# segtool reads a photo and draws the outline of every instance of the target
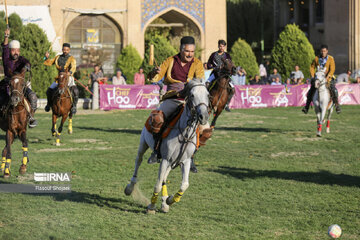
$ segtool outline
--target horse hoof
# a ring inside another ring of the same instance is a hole
[[[168,206],[172,205],[173,201],[173,196],[171,196],[166,199],[166,203]]]
[[[326,132],[329,133],[330,133],[330,128],[327,128]]]
[[[61,144],[58,142],[55,143],[56,146],[60,146]]]
[[[20,175],[21,174],[25,174],[27,170],[27,166],[22,164],[19,170]]]
[[[8,179],[10,176],[10,174],[4,174],[3,178]]]
[[[163,196],[162,199],[161,209],[160,210],[164,213],[168,213],[169,211],[169,206],[166,202],[166,200],[168,196]]]
[[[149,204],[147,208],[147,214],[152,214],[153,216],[156,212],[156,208],[155,205],[151,204]]]
[[[72,130],[68,130],[68,134],[72,134],[74,132]]]
[[[156,211],[151,209],[147,209],[147,214],[154,215],[155,215]]]
[[[317,133],[317,137],[321,137],[321,133]]]
[[[124,191],[125,195],[130,196],[134,189],[134,185],[136,184],[130,183],[126,186],[126,187]]]

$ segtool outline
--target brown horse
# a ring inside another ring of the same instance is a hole
[[[27,126],[29,115],[30,108],[30,104],[24,96],[24,92],[26,87],[25,76],[26,69],[22,69],[24,70],[19,74],[15,74],[11,79],[9,85],[10,98],[6,107],[5,113],[4,117],[0,119],[0,128],[6,132],[6,145],[2,153],[1,171],[4,173],[4,178],[10,177],[11,171],[10,172],[11,160],[11,145],[17,135],[22,142],[23,156],[22,164],[19,170],[20,174],[26,174],[27,163],[29,162],[28,155],[28,144],[26,136]]]
[[[232,92],[232,88],[230,85],[231,75],[235,74],[236,70],[234,65],[231,60],[227,59],[228,60],[223,60],[223,63],[218,72],[216,73],[218,77],[213,81],[209,87],[210,106],[211,106],[209,114],[213,111],[213,119],[211,124],[211,128],[214,128],[218,117],[226,106],[231,90]]]
[[[69,78],[70,76],[68,72],[60,72],[58,78],[57,77],[58,86],[54,94],[52,101],[52,127],[51,132],[52,130],[52,135],[56,137],[56,146],[60,146],[60,136],[63,128],[63,124],[69,116],[68,134],[72,134],[72,115],[71,111],[72,103],[72,98],[70,90],[68,86]],[[60,126],[56,130],[56,122],[58,117],[62,117]]]

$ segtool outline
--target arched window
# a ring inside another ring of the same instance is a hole
[[[114,71],[113,66],[116,58],[120,52],[121,46],[121,41],[122,37],[119,29],[110,19],[103,15],[80,15],[71,22],[67,28],[66,33],[65,41],[71,43],[71,50],[73,55],[77,60],[79,64],[77,65],[93,63],[102,65],[105,73],[111,73]],[[98,56],[93,56],[91,60],[89,56],[94,53],[94,50]]]

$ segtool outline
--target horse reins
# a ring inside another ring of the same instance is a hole
[[[209,108],[209,106],[202,102],[195,106],[187,106],[192,103],[192,101],[188,101],[186,105],[186,106],[189,110],[191,115],[190,118],[187,123],[187,125],[182,132],[179,125],[178,129],[179,131],[183,139],[184,140],[180,140],[178,135],[178,140],[183,143],[181,147],[180,153],[173,163],[171,164],[171,168],[173,169],[177,167],[180,163],[180,161],[185,151],[183,150],[187,148],[187,147],[190,142],[196,146],[196,144],[191,140],[195,137],[196,133],[196,130],[199,123],[199,119],[198,115],[193,113],[196,112],[196,108],[202,105],[207,106],[205,107]],[[190,137],[184,136],[183,132],[187,132],[188,130],[193,124],[194,126],[194,130],[189,134],[184,134],[189,136]],[[205,87],[205,85],[199,84],[192,86],[192,88],[199,86],[201,86]]]

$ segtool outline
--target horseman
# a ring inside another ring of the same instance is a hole
[[[204,79],[204,69],[201,60],[194,57],[195,47],[195,41],[193,37],[189,36],[184,36],[180,42],[180,53],[174,56],[169,57],[161,64],[160,68],[156,68],[151,72],[149,73],[148,78],[153,82],[159,82],[164,76],[164,84],[167,85],[167,91],[163,97],[162,102],[158,109],[164,114],[166,121],[178,108],[178,107],[184,104],[184,96],[181,96],[181,92],[184,88],[186,83],[190,81],[194,78]],[[161,130],[160,133],[153,133],[155,143],[154,146],[154,150],[147,163],[156,163],[161,158],[160,154],[160,149],[157,147],[161,139]],[[160,129],[164,122],[161,118],[157,124]],[[193,163],[192,168],[193,172],[197,171],[195,166]]]
[[[209,58],[207,64],[207,69],[213,69],[213,71],[210,75],[209,79],[208,80],[208,86],[211,86],[212,81],[220,77],[220,73],[219,75],[220,70],[223,65],[223,61],[227,59],[231,61],[231,57],[229,53],[225,52],[226,45],[226,41],[224,40],[219,40],[218,43],[218,51],[212,53]],[[230,91],[225,109],[226,111],[230,112],[228,105],[230,102],[235,92],[234,86],[230,83],[231,89]]]
[[[44,61],[44,65],[51,66],[55,64],[56,68],[59,73],[62,72],[67,71],[69,75],[68,85],[70,89],[73,99],[72,107],[71,110],[72,114],[75,114],[77,110],[76,107],[78,100],[79,96],[79,92],[77,87],[75,84],[73,75],[76,71],[76,61],[74,57],[70,55],[70,43],[64,43],[62,47],[62,55],[57,55],[54,59],[49,59],[49,52],[45,53],[46,60]],[[46,93],[47,95],[47,104],[44,110],[49,113],[52,102],[53,95],[58,84],[55,80],[48,89]]]
[[[310,104],[312,101],[314,94],[316,90],[315,85],[315,78],[314,78],[317,67],[319,66],[322,68],[326,67],[326,74],[327,86],[329,87],[331,96],[336,108],[336,112],[339,114],[341,111],[340,106],[338,100],[338,92],[335,86],[335,80],[334,76],[335,68],[335,62],[333,57],[329,55],[328,54],[328,46],[326,45],[322,45],[320,51],[320,55],[315,57],[310,67],[310,73],[312,78],[311,83],[311,87],[307,94],[307,99],[306,106],[301,110],[306,114],[307,114],[309,109]]]
[[[30,71],[31,65],[29,61],[24,57],[20,55],[20,42],[16,40],[12,40],[9,44],[10,29],[6,29],[5,32],[4,42],[2,44],[2,58],[5,77],[0,83],[0,105],[3,106],[6,104],[9,96],[8,89],[10,80],[12,76],[16,74],[21,72],[24,67],[25,67],[27,71]],[[37,108],[37,99],[36,95],[27,85],[24,91],[24,95],[30,103],[30,108],[29,127],[32,128],[37,126],[37,121],[34,117],[35,112]]]

